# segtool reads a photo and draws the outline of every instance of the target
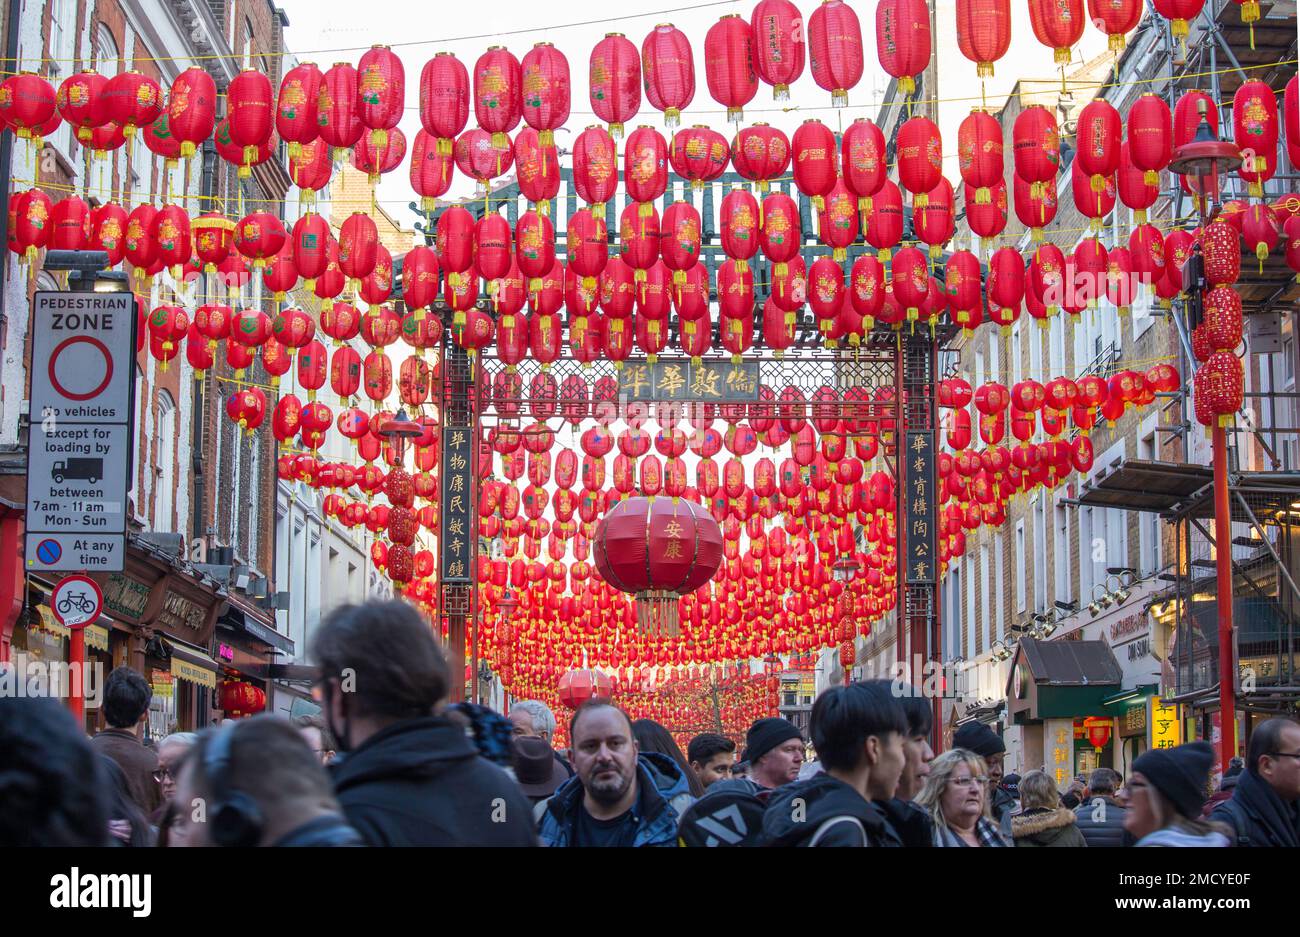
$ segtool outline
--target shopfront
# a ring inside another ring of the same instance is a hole
[[[1018,643],[1006,689],[1010,724],[1022,727],[1023,765],[1029,769],[1042,765],[1063,791],[1072,778],[1101,766],[1112,766],[1115,754],[1113,715],[1106,710],[1105,699],[1119,690],[1122,674],[1107,642],[1082,640],[1046,641],[1025,637]]]
[[[272,680],[273,670],[278,660],[293,660],[294,641],[276,631],[269,615],[239,599],[229,597],[227,608],[217,620],[212,651],[220,670],[220,681],[216,704],[227,718],[238,718],[264,711],[269,707],[274,691]]]

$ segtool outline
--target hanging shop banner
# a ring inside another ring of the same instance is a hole
[[[904,514],[906,525],[906,580],[908,584],[927,584],[935,582],[937,573],[936,513],[934,452],[935,448],[935,434],[933,430],[908,430],[906,434],[906,505]]]
[[[27,478],[25,569],[29,571],[121,571],[125,562],[127,498],[131,461],[131,424],[133,409],[136,311],[133,293],[37,292],[33,301],[33,340],[30,401],[31,425]]]
[[[473,476],[472,463],[474,433],[470,427],[447,426],[443,430],[443,483],[440,537],[441,577],[443,583],[469,583],[471,579],[471,517]]]
[[[619,373],[619,395],[626,400],[750,402],[758,400],[759,382],[759,362],[702,361],[696,363],[691,359],[660,359],[652,364],[643,359],[627,361]]]
[[[1157,696],[1149,699],[1150,711],[1148,722],[1150,729],[1150,748],[1155,749],[1176,747],[1181,741],[1181,727],[1178,715],[1178,708],[1176,704],[1168,704]]]

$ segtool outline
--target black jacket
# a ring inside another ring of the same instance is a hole
[[[1231,799],[1219,804],[1210,815],[1210,820],[1226,823],[1235,831],[1235,846],[1300,847],[1300,802],[1284,803],[1266,781],[1246,771],[1240,775]]]
[[[359,835],[341,815],[331,813],[323,815],[294,829],[272,845],[276,847],[352,847],[364,845]]]
[[[330,767],[338,800],[348,820],[369,846],[536,846],[530,803],[514,781],[501,769],[481,757],[463,728],[445,719],[433,716],[398,722],[378,732],[353,751],[340,756]]]
[[[771,794],[763,819],[763,841],[765,845],[782,847],[803,846],[851,847],[903,845],[900,838],[890,827],[882,810],[849,785],[823,772],[805,780],[786,785]]]
[[[888,801],[873,803],[884,812],[887,823],[897,837],[901,845],[907,847],[933,847],[934,843],[933,821],[928,812],[913,802],[895,798]]]
[[[694,801],[682,770],[671,757],[655,752],[642,752],[637,759],[638,798],[633,809],[635,829],[632,847],[676,846],[678,820]],[[561,848],[586,844],[576,842],[580,807],[585,796],[585,789],[581,779],[575,775],[558,788],[541,809],[538,823],[540,838],[544,845]]]
[[[1135,839],[1124,829],[1124,822],[1129,809],[1121,805],[1111,797],[1098,795],[1082,802],[1074,811],[1078,828],[1089,847],[1125,847],[1134,845]]]

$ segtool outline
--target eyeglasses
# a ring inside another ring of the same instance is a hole
[[[956,786],[962,787],[979,786],[986,785],[989,780],[986,776],[954,778],[949,782]]]
[[[161,783],[166,779],[176,779],[176,774],[168,767],[164,766],[152,772],[152,776],[156,782]]]
[[[1282,757],[1300,759],[1300,752],[1269,752],[1268,755],[1275,758]]]

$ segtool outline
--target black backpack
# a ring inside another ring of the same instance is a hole
[[[709,788],[708,792],[683,812],[678,825],[678,845],[690,847],[749,847],[758,845],[762,830],[762,821],[770,791],[748,781],[739,779],[732,781],[719,781]]]

